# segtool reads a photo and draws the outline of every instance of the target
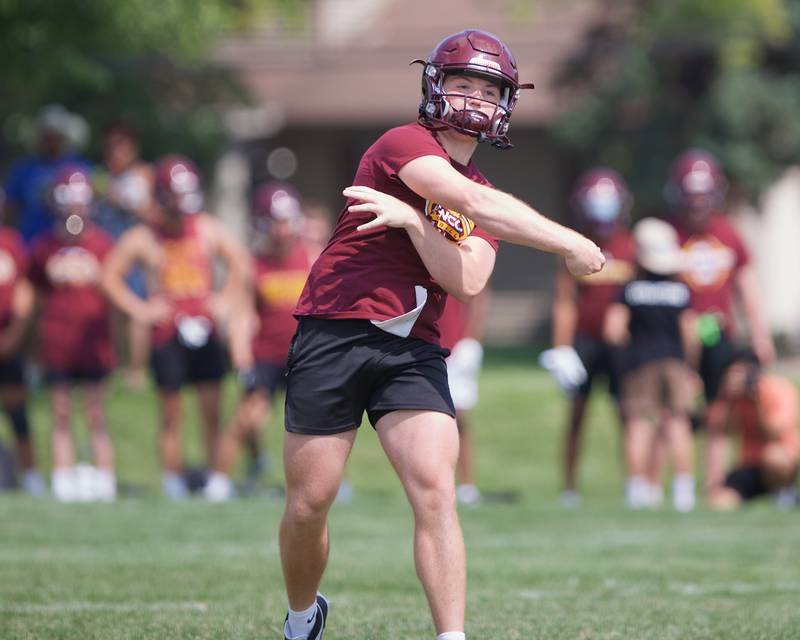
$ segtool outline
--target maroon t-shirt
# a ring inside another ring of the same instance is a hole
[[[27,275],[29,263],[21,235],[15,231],[7,228],[0,228],[0,328],[6,328],[12,319],[12,305],[14,289],[19,279]]]
[[[577,331],[591,336],[599,340],[603,340],[603,324],[605,315],[610,305],[618,300],[624,284],[631,280],[636,273],[635,244],[631,233],[625,229],[619,229],[607,238],[596,241],[606,258],[606,263],[602,271],[591,275],[577,278],[578,290],[578,312]]]
[[[114,365],[110,328],[110,310],[99,284],[102,264],[113,243],[112,238],[92,224],[88,224],[79,236],[67,238],[48,232],[38,237],[32,245],[31,279],[39,291],[43,302],[40,322],[41,354],[44,365],[49,369],[66,372],[108,370]]]
[[[682,249],[686,259],[686,269],[682,275],[683,279],[692,291],[692,309],[699,313],[714,313],[718,318],[723,329],[728,330],[733,328],[732,301],[735,278],[740,270],[750,262],[749,255],[738,233],[723,214],[714,214],[709,218],[705,231],[701,233],[693,233],[676,224]]]
[[[256,309],[258,314],[259,328],[253,339],[252,347],[255,360],[259,362],[268,362],[281,365],[286,362],[289,345],[297,325],[293,312],[306,281],[312,262],[307,248],[298,242],[285,256],[257,256],[254,260]]]
[[[439,319],[444,308],[446,293],[429,274],[405,230],[385,227],[362,232],[356,230],[357,226],[375,218],[372,213],[351,213],[346,208],[355,202],[348,199],[331,239],[313,266],[295,312],[296,316],[383,321],[403,315],[416,307],[415,285],[423,286],[428,292],[427,302],[409,335],[435,344],[439,343]],[[496,251],[497,240],[475,226],[473,222],[460,214],[425,200],[410,189],[398,178],[398,171],[408,162],[423,156],[436,156],[446,159],[460,173],[481,184],[491,185],[473,165],[461,165],[448,156],[431,131],[416,123],[390,129],[370,147],[361,159],[353,184],[368,186],[389,194],[426,213],[433,224],[452,239],[462,240],[472,234],[485,239]]]

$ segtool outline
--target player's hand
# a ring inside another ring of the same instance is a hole
[[[169,320],[172,316],[174,312],[172,305],[166,300],[160,297],[155,297],[144,301],[140,310],[137,314],[137,321],[143,324],[150,326],[162,323]]]
[[[564,256],[568,270],[575,276],[583,276],[592,274],[600,271],[603,267],[606,261],[605,257],[600,249],[594,242],[583,236],[576,234],[575,239],[571,246]]]
[[[375,214],[375,219],[357,227],[357,231],[365,231],[384,226],[396,228],[405,228],[418,223],[419,219],[416,210],[406,203],[392,196],[365,186],[350,186],[343,191],[343,195],[361,203],[347,207],[350,212],[369,212]]]
[[[539,363],[553,375],[560,388],[569,396],[574,395],[580,387],[587,379],[588,375],[584,365],[574,348],[570,345],[565,345],[546,350],[539,355]]]

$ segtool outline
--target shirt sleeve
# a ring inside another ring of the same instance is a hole
[[[417,158],[425,156],[437,156],[449,161],[447,154],[431,132],[418,125],[409,125],[392,129],[383,135],[377,142],[373,150],[375,161],[383,172],[390,178],[395,179],[400,169],[408,163]]]

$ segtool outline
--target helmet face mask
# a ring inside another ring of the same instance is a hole
[[[251,229],[254,248],[259,251],[269,251],[279,246],[286,245],[301,235],[303,228],[303,219],[302,203],[299,194],[291,184],[280,181],[272,181],[264,184],[257,188],[253,196],[251,215]]]
[[[203,206],[203,194],[201,189],[199,173],[192,162],[187,158],[177,155],[170,155],[163,158],[156,163],[154,192],[155,200],[162,210],[165,217],[170,220],[180,219],[184,215],[194,214],[200,212]]]
[[[578,225],[591,236],[608,237],[620,226],[626,223],[632,200],[629,190],[621,176],[614,170],[607,168],[595,168],[584,173],[577,181],[572,198],[573,206],[578,217]]]
[[[670,178],[665,189],[665,196],[677,215],[692,229],[702,230],[710,215],[722,205],[727,189],[727,182],[717,160],[708,152],[696,148],[682,153],[671,166]]]
[[[452,129],[475,138],[480,142],[487,142],[499,148],[508,148],[512,146],[507,134],[511,114],[519,97],[521,89],[533,88],[532,84],[519,85],[516,63],[510,51],[498,38],[486,32],[475,30],[467,30],[447,37],[436,47],[427,61],[417,60],[412,62],[423,64],[422,85],[422,99],[419,109],[419,122],[432,130]],[[499,100],[495,102],[484,98],[476,99],[492,106],[490,115],[483,111],[466,107],[466,102],[475,99],[462,93],[445,90],[445,80],[450,75],[473,76],[487,80],[499,86]],[[463,100],[466,108],[457,109],[453,105]]]

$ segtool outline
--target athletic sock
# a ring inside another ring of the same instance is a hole
[[[295,611],[290,608],[288,610],[288,616],[287,623],[289,632],[291,637],[304,637],[311,629],[314,622],[317,606],[316,600],[308,609],[301,611]]]
[[[464,632],[456,631],[450,631],[438,635],[436,640],[466,640],[466,636]]]
[[[677,474],[673,477],[672,492],[673,506],[677,511],[684,512],[691,511],[695,506],[695,482],[693,474]]]
[[[644,476],[634,475],[628,478],[626,482],[625,493],[625,497],[626,503],[629,508],[638,509],[649,507],[650,493],[650,486],[647,480]]]

